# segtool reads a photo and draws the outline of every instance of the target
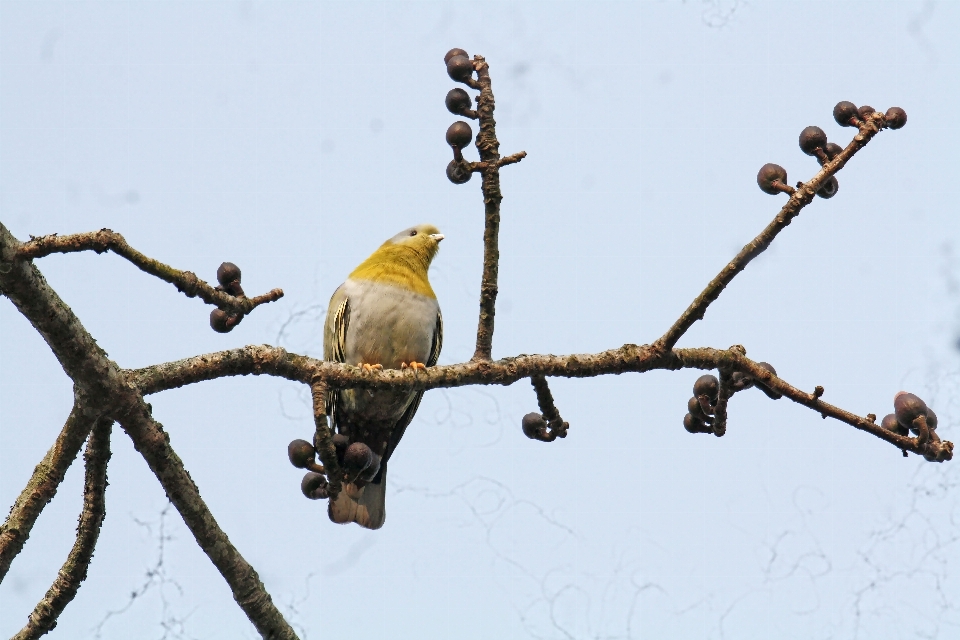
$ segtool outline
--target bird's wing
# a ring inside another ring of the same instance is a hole
[[[381,463],[381,470],[372,482],[378,483],[386,470],[386,463],[404,434],[405,430],[412,420],[418,409],[425,391],[419,391],[415,395],[410,404],[392,430]],[[443,341],[443,326],[442,315],[438,307],[431,351],[426,363],[427,366],[435,366],[438,360]]]
[[[346,338],[349,322],[349,300],[341,285],[333,295],[328,310],[324,335],[324,360],[345,363],[345,352]],[[339,393],[334,389],[328,389],[326,396],[326,411],[331,420],[332,425],[335,429],[338,421],[336,407]]]
[[[434,336],[430,355],[426,364],[428,366],[435,366],[438,360],[440,352],[442,348],[443,338],[443,324],[442,315],[438,307],[437,312],[437,317]]]

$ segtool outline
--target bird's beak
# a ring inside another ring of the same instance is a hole
[[[442,234],[430,234],[430,236],[429,237],[433,239],[438,243],[443,240],[445,236]]]

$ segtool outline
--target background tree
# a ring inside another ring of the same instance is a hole
[[[450,155],[439,138],[451,119],[439,104],[450,85],[436,58],[453,43],[484,54],[505,73],[497,85],[499,132],[505,149],[531,152],[524,165],[507,174],[495,357],[522,352],[587,352],[657,338],[717,270],[772,217],[772,203],[751,182],[759,165],[772,159],[805,180],[817,167],[793,148],[799,128],[814,122],[845,143],[828,112],[838,99],[908,107],[912,120],[905,131],[882,137],[843,172],[839,197],[806,210],[777,246],[743,274],[685,339],[696,345],[742,344],[805,390],[823,384],[826,399],[863,412],[888,412],[894,390],[916,390],[939,411],[942,434],[956,421],[950,379],[953,303],[943,303],[957,230],[944,193],[928,187],[930,178],[950,158],[949,131],[933,125],[954,90],[939,81],[937,35],[955,16],[925,22],[926,12],[886,14],[864,31],[857,6],[823,17],[840,51],[812,49],[796,13],[771,15],[768,8],[735,12],[720,32],[705,29],[720,13],[680,6],[608,7],[605,13],[560,6],[432,15],[409,7],[111,6],[27,8],[4,4],[4,219],[16,236],[114,227],[146,254],[209,279],[224,258],[241,264],[251,293],[282,284],[288,297],[258,311],[224,339],[206,329],[200,304],[110,258],[84,255],[44,259],[41,269],[115,361],[133,367],[248,343],[279,342],[298,352],[319,353],[318,310],[349,267],[395,229],[430,218],[447,233],[435,280],[449,329],[442,365],[472,356],[481,247],[476,188],[449,186],[441,172]],[[430,393],[398,456],[389,527],[374,536],[329,526],[322,509],[302,500],[282,449],[313,426],[297,389],[264,378],[221,381],[150,398],[223,528],[260,573],[289,619],[317,633],[382,629],[477,633],[592,636],[677,632],[802,634],[845,626],[872,637],[892,624],[934,636],[956,621],[948,598],[951,500],[936,502],[956,475],[893,456],[889,446],[753,393],[735,397],[731,429],[723,440],[688,435],[679,425],[693,376],[675,373],[552,383],[572,436],[548,446],[520,438],[516,418],[534,407],[528,386]],[[91,576],[60,624],[86,632],[126,603],[154,551],[129,544],[142,534],[133,517],[159,524],[164,501],[142,460],[114,430],[107,522]],[[14,497],[68,414],[73,393],[38,335],[4,305],[4,492]],[[179,596],[166,581],[134,607],[162,606],[163,633],[202,636],[250,627],[182,525],[165,548],[165,565],[185,591]],[[81,466],[41,519],[3,587],[3,620],[18,620],[42,595],[73,542]],[[880,45],[897,53],[881,67],[863,63],[864,51]],[[819,56],[838,72],[815,82],[790,82],[818,68]],[[130,628],[110,619],[98,631],[125,636]],[[385,618],[359,616],[375,601]],[[871,536],[892,521],[906,526]]]

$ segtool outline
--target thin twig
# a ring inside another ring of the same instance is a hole
[[[545,376],[537,374],[531,377],[531,382],[534,389],[542,416],[548,428],[542,439],[546,441],[553,441],[558,437],[564,439],[567,435],[569,424],[563,420],[556,406]]]
[[[45,506],[52,500],[68,469],[77,456],[96,418],[84,416],[84,411],[78,402],[71,412],[55,442],[41,461],[35,468],[31,477],[14,503],[6,520],[0,527],[0,582],[4,579],[14,558],[19,554],[29,536],[33,526]]]
[[[811,180],[799,186],[771,223],[752,241],[743,248],[710,282],[670,328],[653,344],[657,349],[665,352],[669,351],[693,324],[704,317],[707,307],[718,298],[723,289],[756,257],[768,248],[774,239],[814,198],[818,190],[879,132],[884,122],[883,114],[878,112],[863,120],[856,135],[846,148],[831,161],[826,163]]]
[[[342,474],[328,421],[326,404],[327,384],[321,379],[317,379],[311,383],[312,400],[315,426],[314,446],[322,462],[328,483],[327,488],[327,494],[331,501],[336,500],[342,488]]]
[[[54,628],[61,613],[74,598],[87,573],[105,514],[105,504],[104,497],[107,484],[107,464],[111,456],[110,447],[110,433],[113,421],[108,418],[101,418],[90,432],[85,455],[85,476],[83,508],[79,521],[75,543],[52,585],[30,615],[27,624],[14,636],[12,640],[33,640],[42,636]]]
[[[285,294],[278,288],[253,298],[237,297],[216,289],[189,271],[182,271],[148,257],[130,246],[121,234],[108,229],[61,236],[55,234],[34,238],[18,247],[16,258],[20,260],[31,260],[55,253],[68,253],[92,250],[99,254],[109,250],[126,259],[143,271],[173,285],[188,297],[199,297],[206,303],[227,311],[247,315],[259,305],[277,300]]]
[[[488,65],[483,56],[474,56],[474,67],[477,73],[477,84],[480,90],[477,100],[477,109],[480,130],[476,139],[476,145],[482,162],[487,164],[486,170],[482,172],[482,190],[485,208],[484,247],[483,268],[480,295],[480,307],[476,345],[472,361],[487,361],[491,359],[495,312],[495,304],[498,291],[498,276],[499,258],[498,239],[500,219],[500,203],[502,199],[499,176],[499,143],[496,136],[496,124],[493,116],[495,105]]]
[[[719,381],[717,402],[713,408],[713,418],[711,426],[713,434],[719,437],[725,435],[727,424],[727,408],[729,400],[733,393],[731,386],[731,371],[726,368],[719,368]]]

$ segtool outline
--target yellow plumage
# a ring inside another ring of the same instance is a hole
[[[417,368],[435,365],[442,345],[442,320],[435,294],[428,280],[428,270],[443,237],[433,225],[421,225],[403,231],[386,242],[354,270],[331,298],[324,335],[324,359],[372,368],[401,368],[408,364]],[[343,492],[329,506],[329,517],[336,522],[356,522],[365,528],[378,529],[385,520],[385,478],[387,462],[418,408],[423,392],[345,389],[328,393],[327,410],[337,434],[345,438],[350,447],[365,446],[380,460],[379,470],[362,462],[358,468],[351,460],[366,461],[368,456],[345,457],[343,462],[347,476]]]

